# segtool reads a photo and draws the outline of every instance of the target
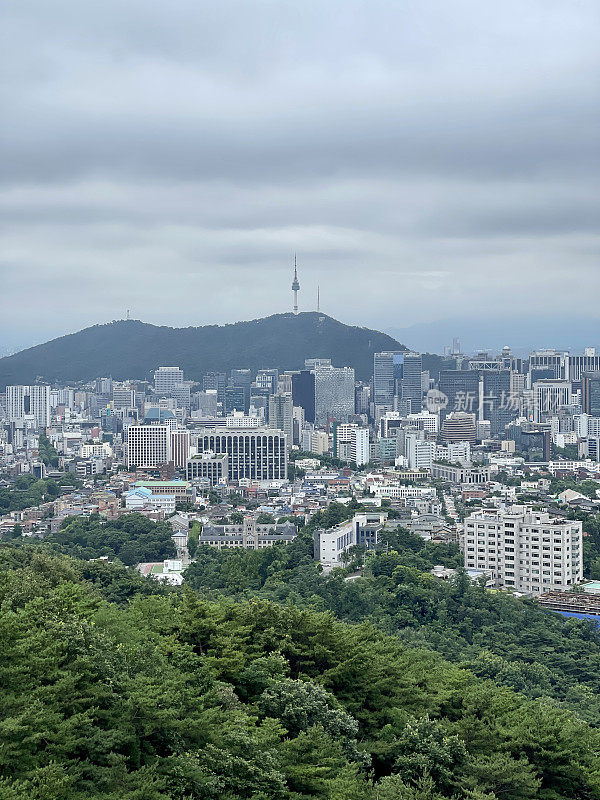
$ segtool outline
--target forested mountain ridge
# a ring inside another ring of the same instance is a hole
[[[51,554],[44,545],[18,543],[0,545],[0,679],[0,797],[9,800],[308,800],[595,800],[600,796],[600,733],[572,714],[492,684],[426,650],[410,646],[368,624],[351,625],[336,620],[333,614],[260,600],[204,600],[190,589],[169,591],[123,567]],[[301,553],[292,554],[300,567]]]
[[[181,328],[161,327],[134,320],[123,320],[91,327],[0,359],[0,387],[12,384],[29,384],[36,381],[69,383],[90,380],[97,377],[151,379],[153,370],[162,365],[177,365],[183,369],[186,379],[199,380],[206,371],[226,372],[234,368],[248,368],[255,371],[264,367],[276,367],[282,370],[303,368],[305,359],[314,357],[331,358],[334,366],[352,366],[359,380],[369,380],[373,371],[373,353],[386,350],[401,350],[407,348],[389,336],[374,330],[346,325],[324,314],[312,311],[295,315],[287,313],[235,324]]]

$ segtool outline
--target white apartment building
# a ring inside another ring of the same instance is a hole
[[[128,469],[136,467],[155,467],[168,463],[171,459],[171,425],[132,425],[127,428],[127,461]]]
[[[343,565],[343,554],[348,551],[350,547],[357,544],[356,531],[356,526],[353,520],[330,529],[319,529],[314,532],[314,549],[315,559],[322,564],[333,567],[339,566]]]
[[[45,428],[49,426],[51,413],[50,402],[50,387],[45,385],[30,386],[20,385],[6,386],[6,407],[8,422],[15,423],[22,425],[26,418],[33,418],[37,428]]]
[[[529,506],[514,506],[509,510],[478,511],[465,519],[464,538],[464,564],[467,569],[487,570],[498,587],[504,587],[526,592],[566,591],[583,580],[582,533],[582,522],[556,519],[545,512],[534,512]]]
[[[471,446],[469,442],[450,442],[445,445],[436,445],[435,456],[435,460],[445,460],[453,463],[468,464],[471,462]]]
[[[435,442],[426,441],[420,438],[417,434],[407,433],[405,437],[405,455],[409,469],[430,470],[432,467],[436,450],[436,446]]]
[[[423,412],[409,414],[406,418],[412,425],[417,427],[421,430],[433,433],[437,433],[439,430],[439,415],[428,411],[421,411]]]
[[[111,446],[108,442],[104,442],[100,443],[88,443],[80,445],[79,453],[80,457],[85,459],[94,457],[95,458],[104,458],[111,457],[113,453],[113,450]]]
[[[333,439],[334,447],[334,456],[341,459],[356,463],[358,466],[362,466],[370,461],[369,434],[369,429],[360,427],[356,424],[340,423],[336,423],[334,427]]]

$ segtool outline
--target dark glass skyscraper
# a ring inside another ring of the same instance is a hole
[[[423,394],[422,389],[422,354],[413,352],[405,352],[403,360],[402,393],[402,399],[407,400],[411,400],[411,408],[413,412],[419,412],[421,408]]]
[[[373,392],[373,401],[376,406],[388,406],[393,409],[394,396],[399,394],[399,389],[403,374],[404,353],[393,351],[374,353]]]
[[[314,373],[308,370],[303,370],[292,375],[292,391],[293,405],[304,408],[306,422],[314,423],[315,419],[315,378]]]
[[[592,416],[600,416],[600,372],[589,372],[583,374],[582,381],[582,408],[583,412]]]

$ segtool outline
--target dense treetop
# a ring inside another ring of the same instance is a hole
[[[121,566],[86,562],[51,554],[38,545],[0,545],[0,681],[0,795],[7,800],[100,800],[304,800],[312,797],[327,800],[593,800],[600,795],[600,734],[575,715],[483,680],[426,649],[412,647],[366,623],[351,625],[336,620],[333,614],[260,600],[203,600],[193,590],[169,591]]]

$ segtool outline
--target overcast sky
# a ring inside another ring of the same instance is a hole
[[[387,329],[460,316],[569,313],[599,317],[600,286],[599,234],[600,3],[596,0],[364,0],[126,1],[18,0],[4,4],[0,181],[3,246],[0,267],[0,327],[5,347],[28,344],[125,315],[160,324],[197,325],[248,319],[290,309],[293,254],[298,253],[301,310],[313,310],[320,283],[322,310],[346,322]]]

